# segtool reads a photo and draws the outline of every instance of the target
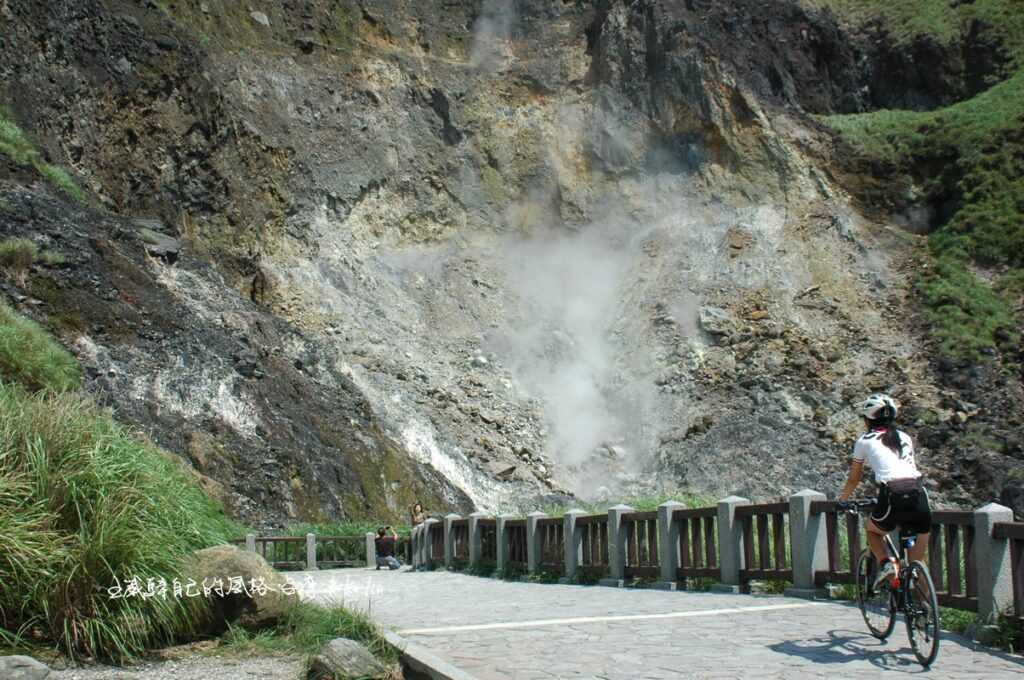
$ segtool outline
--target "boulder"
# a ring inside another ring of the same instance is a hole
[[[265,13],[258,11],[253,11],[249,14],[253,21],[265,27],[270,27],[270,21],[268,17]]]
[[[307,679],[312,680],[380,679],[387,677],[388,671],[363,644],[344,638],[337,638],[324,645],[311,661]]]
[[[0,677],[4,680],[42,680],[50,675],[50,669],[44,664],[28,656],[0,656]]]
[[[146,252],[151,256],[162,259],[170,264],[176,262],[180,254],[182,247],[181,242],[177,239],[147,227],[138,227],[138,235],[145,245]]]
[[[263,628],[276,624],[300,600],[295,588],[259,554],[242,550],[232,545],[221,545],[194,552],[193,563],[185,576],[193,578],[202,589],[203,584],[223,584],[220,592],[211,592],[209,596],[213,612],[212,628],[217,631],[224,630],[228,623],[236,623],[251,630]],[[246,587],[237,592],[238,588],[229,588],[233,578],[237,584],[240,577]],[[251,587],[254,582],[261,587]]]
[[[736,321],[730,313],[722,308],[708,306],[700,308],[699,317],[699,322],[702,329],[706,332],[713,335],[728,335],[736,329]]]

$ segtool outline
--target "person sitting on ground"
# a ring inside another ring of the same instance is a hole
[[[878,499],[866,527],[868,543],[881,568],[875,581],[874,588],[893,575],[896,569],[896,559],[888,554],[883,536],[900,526],[917,534],[915,544],[909,551],[909,561],[923,560],[926,552],[931,524],[931,512],[928,495],[922,483],[922,476],[916,465],[912,440],[907,434],[898,430],[894,423],[897,413],[897,404],[886,394],[876,394],[859,404],[858,409],[867,430],[856,442],[847,481],[839,497],[839,501],[847,501],[860,482],[865,462],[873,471],[878,488]]]
[[[416,502],[412,507],[410,513],[412,527],[422,523],[427,519],[427,515],[424,510],[423,506],[420,502]]]
[[[398,535],[391,526],[378,528],[375,541],[376,557],[376,569],[380,570],[382,566],[387,566],[390,570],[394,570],[398,569],[402,566],[400,561],[395,557],[395,551]],[[386,535],[389,530],[390,536]]]

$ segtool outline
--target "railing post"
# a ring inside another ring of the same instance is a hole
[[[496,572],[501,575],[504,571],[508,561],[508,533],[506,523],[515,517],[511,515],[500,515],[496,517]]]
[[[720,582],[712,587],[714,592],[736,593],[740,592],[740,571],[743,567],[743,555],[742,532],[740,524],[736,521],[735,512],[738,507],[749,505],[750,500],[736,496],[731,496],[718,501],[718,513],[717,518],[719,546]]]
[[[438,519],[430,518],[424,521],[422,554],[422,558],[425,568],[433,568],[434,564],[433,557],[433,542],[431,534],[431,530],[435,524],[439,523]]]
[[[376,555],[375,540],[376,534],[372,532],[367,532],[365,535],[366,562],[368,567],[376,567]]]
[[[307,570],[317,570],[316,545],[316,536],[312,533],[306,533],[306,566]]]
[[[825,522],[822,514],[813,514],[811,510],[813,502],[827,500],[825,495],[809,489],[805,489],[791,496],[789,502],[790,537],[792,553],[793,585],[785,590],[785,596],[813,599],[823,593],[815,584],[815,572],[828,569],[827,539]]]
[[[977,575],[978,599],[978,617],[982,626],[995,623],[997,615],[1013,605],[1013,588],[1009,542],[1005,539],[997,539],[993,537],[993,525],[998,522],[1013,522],[1013,513],[1011,509],[995,503],[989,503],[974,512],[974,554],[966,558],[975,560]]]
[[[537,528],[538,520],[548,517],[545,512],[535,511],[527,515],[526,529],[527,535],[527,567],[528,573],[535,573],[539,571],[541,559],[541,535]]]
[[[450,513],[444,517],[444,562],[446,570],[454,568],[454,533],[452,529],[452,523],[457,520],[462,519],[458,514]]]
[[[622,518],[625,513],[633,512],[634,508],[620,504],[608,509],[609,577],[599,581],[600,585],[616,587],[623,587],[625,578],[626,547],[626,530]]]
[[[479,520],[485,518],[488,514],[478,511],[469,515],[468,523],[469,541],[469,559],[471,568],[475,568],[480,562],[482,551],[482,539]]]
[[[245,539],[246,551],[252,552],[256,552],[256,535],[252,533],[247,533]]]
[[[655,588],[666,590],[676,590],[678,586],[678,571],[680,559],[679,550],[680,531],[678,522],[674,520],[674,512],[685,507],[682,503],[674,501],[667,501],[658,506],[658,534],[660,546],[658,553],[661,571],[659,583],[655,584]]]
[[[582,531],[577,528],[576,521],[577,517],[586,514],[582,509],[571,509],[563,516],[564,558],[564,575],[559,579],[559,583],[571,583],[574,579],[578,570],[582,546]]]

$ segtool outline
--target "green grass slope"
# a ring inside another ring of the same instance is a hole
[[[86,194],[75,182],[68,172],[63,168],[46,162],[28,137],[9,115],[6,109],[0,106],[0,155],[5,156],[16,165],[33,168],[46,180],[76,202],[83,205],[88,202]]]
[[[886,3],[874,0],[807,0],[812,4],[831,7],[847,24],[856,25],[872,20],[880,21],[897,41],[905,41],[923,33],[945,42],[959,40],[975,19],[987,23],[1010,59],[1004,79],[972,99],[930,112],[882,110],[863,114],[827,116],[823,119],[859,154],[878,161],[915,180],[925,195],[954,195],[953,213],[929,239],[934,262],[917,282],[938,347],[944,355],[977,360],[996,348],[1013,349],[1020,341],[1013,307],[1021,292],[1024,268],[1024,4],[1016,0],[982,0],[958,5],[920,0],[902,3]],[[991,286],[973,272],[978,268],[988,269],[996,283]]]
[[[34,323],[19,317],[4,305],[0,307],[0,534],[3,538],[0,563],[0,638],[10,642],[47,640],[72,657],[126,658],[189,634],[204,615],[202,600],[165,598],[109,598],[107,589],[132,577],[173,579],[191,550],[227,541],[234,529],[222,511],[168,455],[137,440],[77,390],[81,377],[75,360]]]

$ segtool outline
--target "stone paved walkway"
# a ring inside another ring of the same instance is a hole
[[[867,634],[858,609],[842,603],[816,603],[780,597],[672,592],[545,584],[511,583],[447,572],[415,573],[404,569],[398,572],[366,570],[324,571],[309,575],[315,592],[305,596],[368,611],[378,622],[481,680],[550,680],[554,678],[621,680],[692,678],[698,679],[893,678],[922,675],[930,680],[952,678],[1024,678],[1024,658],[980,648],[961,636],[944,634],[937,663],[927,673],[915,662],[901,620],[892,637],[882,644]]]

